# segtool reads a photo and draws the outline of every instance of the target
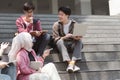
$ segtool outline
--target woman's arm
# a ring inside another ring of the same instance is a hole
[[[18,54],[16,59],[17,61],[17,65],[19,68],[21,73],[24,74],[30,74],[36,72],[36,71],[31,68],[26,64],[28,64],[26,56],[29,56],[27,55],[23,55],[26,53],[21,53],[23,52],[19,53]]]

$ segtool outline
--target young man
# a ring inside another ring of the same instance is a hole
[[[81,36],[73,36],[73,32],[74,24],[77,23],[73,20],[69,19],[69,17],[71,13],[71,9],[66,7],[60,7],[58,10],[58,15],[59,19],[58,21],[54,23],[53,28],[53,37],[55,40],[57,46],[60,52],[62,53],[63,61],[67,61],[68,62],[68,66],[66,70],[69,72],[74,72],[80,70],[80,68],[75,65],[76,61],[77,60],[81,59],[81,51],[82,47]],[[71,48],[67,48],[74,45],[73,51],[72,58],[69,57],[68,50]]]
[[[26,2],[23,7],[23,9],[24,15],[23,15],[16,20],[16,24],[18,31],[18,33],[25,32],[26,32],[30,33],[33,37],[33,41],[34,45],[33,48],[35,51],[37,55],[42,56],[43,52],[46,47],[47,43],[48,44],[50,37],[50,35],[45,32],[47,31],[42,30],[42,29],[41,25],[40,20],[36,19],[33,18],[33,13],[35,8],[33,4],[30,2]]]

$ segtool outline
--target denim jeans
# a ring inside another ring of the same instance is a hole
[[[13,63],[11,63],[9,64],[9,67],[6,67],[1,70],[1,73],[2,75],[1,76],[2,78],[4,78],[3,80],[16,80],[17,72],[16,72],[16,66],[15,67]],[[4,76],[7,75],[7,77]],[[8,76],[10,76],[8,77]],[[9,77],[11,77],[9,78]],[[1,78],[0,78],[1,79]],[[6,78],[6,79],[5,79]],[[10,79],[11,78],[11,79]]]
[[[0,80],[12,80],[10,76],[5,74],[0,74]]]

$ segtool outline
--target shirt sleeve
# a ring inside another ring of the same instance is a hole
[[[19,53],[17,56],[16,61],[17,59],[17,64],[21,73],[24,74],[29,74],[37,72],[36,71],[28,66],[27,63],[26,57],[22,55],[18,55],[20,54],[24,54],[23,53]]]

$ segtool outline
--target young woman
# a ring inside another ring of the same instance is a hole
[[[75,65],[76,61],[76,60],[80,60],[81,58],[81,51],[82,47],[81,36],[73,36],[73,32],[74,24],[76,23],[75,21],[70,19],[69,17],[71,13],[71,9],[66,7],[60,7],[58,10],[58,16],[59,20],[58,21],[54,23],[53,28],[53,37],[58,48],[61,53],[62,53],[63,61],[67,61],[68,62],[68,66],[66,70],[69,72],[73,72],[78,71],[81,69]],[[69,57],[68,50],[71,49],[67,47],[71,47],[69,46],[74,46],[72,57],[72,58]]]
[[[0,68],[1,72],[0,77],[1,80],[16,80],[16,68],[11,62],[11,64],[7,62],[0,61]],[[3,54],[4,50],[8,47],[9,43],[5,42],[7,43],[2,42],[0,46],[0,58]]]
[[[32,38],[30,34],[26,32],[21,32],[23,33],[20,33],[14,38],[12,43],[12,47],[10,51],[9,56],[11,56],[12,59],[13,57],[15,61],[16,58],[18,73],[17,80],[47,80],[45,79],[50,80],[61,80],[59,76],[56,68],[54,64],[53,63],[49,63],[44,66],[43,67],[44,61],[45,58],[47,58],[45,57],[49,55],[50,51],[50,49],[45,50],[44,54],[43,52],[43,57],[40,57],[36,56],[36,54],[32,48]],[[38,70],[34,69],[30,66],[30,63],[33,61],[40,62],[41,64],[41,65]],[[41,76],[42,75],[44,76]],[[43,77],[45,78],[42,78]]]

